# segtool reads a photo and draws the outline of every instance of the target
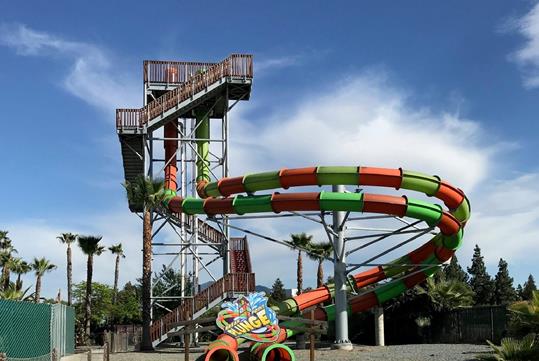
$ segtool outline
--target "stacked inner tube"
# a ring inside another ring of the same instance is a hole
[[[462,243],[463,229],[470,215],[470,204],[462,191],[436,176],[399,169],[347,166],[337,167],[313,167],[281,170],[247,175],[240,177],[224,178],[215,182],[208,182],[205,176],[198,180],[197,189],[201,198],[183,198],[170,191],[163,204],[173,213],[216,215],[221,214],[245,214],[271,212],[276,213],[287,211],[340,211],[372,213],[414,218],[425,222],[432,228],[438,228],[439,233],[418,248],[394,260],[387,265],[374,267],[351,277],[349,282],[359,295],[349,300],[349,312],[361,312],[382,304],[420,283],[435,273],[443,263],[449,260]],[[440,200],[443,205],[405,196],[365,193],[317,192],[254,194],[263,191],[313,185],[329,185],[374,186],[415,191]],[[282,315],[299,315],[307,309],[331,300],[334,296],[334,285],[329,284],[281,302],[275,309]],[[246,341],[222,334],[210,347],[205,360],[237,359],[237,346]],[[334,306],[316,309],[315,319],[333,320],[335,315]],[[266,359],[271,352],[265,353],[260,351],[272,345],[255,344],[253,354],[261,360]],[[283,341],[295,333],[284,325]],[[365,291],[365,286],[376,286]]]

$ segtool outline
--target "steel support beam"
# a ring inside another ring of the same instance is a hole
[[[339,211],[333,211],[333,230],[334,234],[333,238],[334,252],[334,269],[335,291],[335,340],[331,348],[343,350],[352,350],[353,348],[348,336],[347,290],[347,281],[345,245],[344,241],[345,221],[345,212]],[[342,185],[335,185],[331,187],[333,192],[344,192],[346,188]]]

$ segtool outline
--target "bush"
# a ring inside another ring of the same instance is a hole
[[[539,348],[535,334],[529,334],[520,340],[511,338],[503,338],[500,346],[495,345],[489,341],[488,342],[494,353],[486,355],[480,355],[476,357],[478,360],[491,361],[533,361],[539,359]]]
[[[531,333],[539,334],[539,291],[534,291],[530,301],[522,301],[516,302],[509,306],[508,308],[511,313],[510,327],[509,325],[511,334],[518,337]]]

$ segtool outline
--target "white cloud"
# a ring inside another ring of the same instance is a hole
[[[482,130],[476,122],[447,113],[436,113],[430,110],[413,108],[408,103],[406,93],[392,86],[383,75],[370,72],[346,79],[322,90],[323,95],[310,94],[303,102],[282,112],[251,122],[241,119],[233,123],[232,129],[231,166],[233,172],[240,173],[274,168],[316,165],[330,165],[349,164],[398,167],[436,173],[469,191],[489,173],[489,159],[505,145],[499,143],[487,144],[481,135]]]
[[[276,70],[292,66],[296,66],[300,64],[301,56],[297,55],[288,55],[284,56],[269,58],[263,58],[259,60],[257,59],[254,63],[254,71],[257,75],[263,74],[267,72],[272,70]]]
[[[523,81],[525,86],[529,88],[534,88],[539,87],[539,3],[536,3],[533,7],[527,14],[513,22],[512,23],[512,27],[518,31],[526,40],[525,44],[517,51],[512,54],[512,59],[523,68]]]
[[[487,262],[494,266],[500,258],[512,261],[515,266],[523,262],[533,263],[535,256],[539,251],[539,198],[539,173],[528,173],[511,179],[495,180],[490,183],[485,184],[484,188],[478,196],[477,206],[472,208],[473,219],[467,228],[466,238],[470,240],[466,245],[467,252],[471,253],[474,241],[485,246],[481,249]]]
[[[465,245],[459,253],[461,263],[468,264],[474,244],[478,243],[482,248],[490,267],[495,267],[500,256],[512,262],[530,260],[530,256],[539,252],[539,245],[536,241],[539,227],[538,174],[532,173],[514,177],[507,151],[515,148],[517,144],[503,141],[490,134],[479,122],[447,112],[412,106],[407,96],[408,92],[393,86],[385,74],[367,72],[343,80],[316,93],[302,94],[303,102],[249,122],[246,115],[256,113],[256,104],[231,116],[231,175],[282,168],[321,165],[363,165],[404,168],[438,175],[464,190],[471,200],[473,213],[466,234]],[[286,258],[272,245],[261,245],[262,240],[252,239],[251,244],[254,263],[271,267],[271,262],[279,262],[279,275],[293,285],[295,261],[292,252]],[[311,226],[291,221],[255,222],[251,227],[282,239],[290,233],[307,229],[315,233]],[[257,279],[269,285],[277,275],[261,273]],[[352,262],[364,259],[375,250],[351,257]],[[314,280],[314,273],[306,277],[312,286]],[[318,231],[318,238],[325,236]],[[280,255],[274,259],[270,254]]]
[[[133,107],[140,106],[139,87],[135,79],[126,75],[120,67],[121,63],[115,63],[113,57],[103,49],[93,44],[89,43],[68,40],[48,33],[35,30],[21,24],[0,24],[0,44],[14,49],[19,56],[43,56],[66,61],[70,64],[62,81],[62,85],[67,91],[91,105],[110,114],[117,107]]]

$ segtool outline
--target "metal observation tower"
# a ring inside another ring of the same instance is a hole
[[[154,239],[153,250],[154,262],[167,256],[168,267],[180,270],[182,295],[174,297],[167,295],[168,290],[150,295],[154,306],[166,310],[165,316],[152,321],[151,338],[155,347],[179,329],[178,321],[195,319],[227,298],[254,291],[255,284],[246,237],[240,238],[230,237],[230,230],[288,246],[285,242],[243,227],[243,221],[291,217],[297,222],[313,222],[322,228],[333,246],[334,281],[283,301],[273,307],[281,316],[300,315],[313,309],[317,320],[335,321],[335,348],[352,349],[348,334],[348,318],[351,313],[375,310],[379,321],[382,317],[380,305],[429,278],[449,261],[462,242],[464,227],[470,216],[470,204],[463,191],[436,176],[406,170],[358,166],[313,166],[228,177],[229,125],[228,112],[241,100],[249,100],[253,77],[252,56],[235,54],[218,63],[204,63],[145,61],[144,66],[144,107],[140,109],[118,109],[116,115],[126,181],[132,181],[139,175],[164,178],[166,197],[162,206],[153,212]],[[209,347],[205,360],[238,359],[238,346],[247,340],[223,333]],[[213,282],[204,289],[199,288],[199,272],[206,272]],[[295,334],[284,322],[277,344]],[[324,186],[317,192],[288,192],[288,188]],[[173,236],[157,241],[164,229],[171,229]],[[167,302],[179,298],[183,300],[177,308],[167,307]],[[222,264],[221,275],[211,271],[219,260]],[[380,194],[365,192],[372,188],[385,190]],[[191,292],[185,292],[187,278],[192,285]],[[141,212],[134,203],[129,205],[132,212]],[[400,252],[402,247],[406,252],[393,259],[393,252]],[[359,254],[367,259],[348,261]],[[406,191],[392,196],[389,191]],[[254,344],[259,353],[264,347]],[[372,245],[371,254],[364,253]],[[423,199],[413,198],[418,193]],[[421,245],[411,243],[423,240]]]
[[[229,176],[229,111],[242,100],[249,100],[253,76],[252,55],[233,54],[219,63],[184,62],[176,61],[144,61],[143,67],[144,85],[144,107],[139,109],[116,109],[116,126],[121,146],[125,179],[131,182],[143,173],[150,178],[164,178],[166,190],[174,190],[179,195],[197,197],[197,180],[211,181]],[[196,215],[187,215],[156,209],[152,215],[153,231],[152,256],[153,265],[161,265],[181,271],[182,277],[179,281],[182,293],[180,297],[167,295],[168,289],[161,293],[152,292],[152,306],[164,309],[169,312],[163,319],[153,320],[151,335],[154,346],[167,339],[168,333],[176,330],[167,324],[187,318],[195,318],[228,297],[254,290],[255,281],[251,266],[246,238],[230,238],[227,216],[212,226]],[[199,291],[199,276],[201,272],[207,273],[213,284],[203,290]],[[163,242],[158,235],[168,228],[177,239],[171,241],[169,236]],[[210,271],[210,265],[220,261],[223,265],[221,274]],[[166,302],[183,298],[181,305],[175,309],[170,309]],[[129,209],[136,214],[144,210],[131,203]],[[186,293],[188,283],[192,289]]]

